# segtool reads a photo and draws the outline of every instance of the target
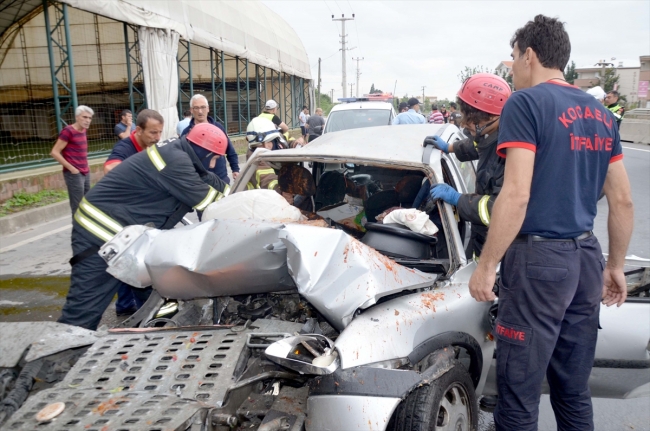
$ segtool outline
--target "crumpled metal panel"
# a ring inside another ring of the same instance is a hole
[[[437,277],[435,274],[428,274],[402,266],[340,230],[288,224],[280,232],[280,237],[287,248],[287,259],[290,273],[302,295],[327,318],[329,322],[339,330],[345,328],[352,319],[355,311],[373,306],[381,297],[405,290],[415,289],[431,286]]]
[[[30,350],[24,359],[28,362],[69,349],[92,344],[98,340],[97,332],[78,327],[56,322],[0,322],[0,367],[13,367],[17,365],[28,346]]]
[[[247,340],[246,334],[235,333],[228,329],[206,330],[192,331],[161,331],[146,333],[109,334],[91,346],[58,386],[64,387],[93,387],[111,391],[143,391],[153,393],[171,393],[183,398],[195,399],[211,406],[221,406],[232,380],[233,371]]]
[[[286,248],[278,238],[278,231],[283,225],[278,223],[258,222],[251,220],[210,220],[202,223],[161,232],[154,238],[145,257],[145,264],[154,286],[163,297],[181,299],[260,293],[296,288],[287,271]]]
[[[177,397],[172,393],[130,392],[121,392],[113,393],[93,388],[82,389],[68,388],[54,388],[39,392],[29,397],[20,409],[12,415],[8,422],[3,426],[3,430],[30,430],[45,429],[53,431],[85,431],[116,430],[127,431],[154,430],[185,431],[191,423],[192,417],[202,409],[208,408],[199,402]],[[65,402],[65,409],[59,416],[47,423],[39,423],[34,416],[45,406],[56,402]]]
[[[126,227],[115,235],[112,239],[101,247],[99,254],[109,265],[107,272],[117,278],[134,287],[146,287],[151,285],[151,279],[144,263],[144,256],[149,249],[154,238],[163,231],[142,225],[133,225]]]

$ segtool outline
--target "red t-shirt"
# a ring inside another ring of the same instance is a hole
[[[87,157],[87,149],[88,147],[86,135],[86,129],[80,132],[76,130],[73,126],[69,125],[64,128],[58,138],[67,143],[66,147],[61,151],[62,157],[86,176],[89,172]],[[64,166],[63,171],[66,172],[70,172]]]

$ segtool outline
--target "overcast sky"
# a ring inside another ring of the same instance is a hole
[[[318,58],[322,59],[321,74],[323,94],[334,88],[335,98],[341,97],[341,83],[340,22],[333,22],[330,15],[350,17],[355,12],[355,21],[345,21],[349,47],[357,47],[347,53],[347,90],[349,95],[350,83],[356,83],[356,63],[351,57],[361,57],[360,94],[367,93],[372,83],[381,90],[392,92],[396,82],[396,95],[421,95],[424,85],[426,95],[452,99],[460,86],[458,75],[465,66],[484,66],[493,69],[503,60],[509,60],[511,51],[509,41],[515,30],[539,13],[560,18],[565,23],[572,42],[571,60],[579,67],[591,66],[601,59],[623,61],[625,66],[639,66],[639,55],[650,55],[650,1],[587,0],[573,1],[454,1],[358,1],[308,0],[296,1],[262,0],[266,5],[281,16],[291,25],[303,42],[311,64],[312,78],[316,81]]]

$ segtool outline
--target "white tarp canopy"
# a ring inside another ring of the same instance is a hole
[[[232,56],[239,56],[261,66],[269,67],[275,70],[307,79],[311,79],[309,61],[303,45],[296,33],[285,20],[258,1],[248,1],[177,0],[171,1],[149,0],[59,0],[76,8],[139,26],[172,30],[180,34],[182,38],[204,46],[218,49]]]

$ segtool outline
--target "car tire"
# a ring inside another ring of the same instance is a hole
[[[392,417],[388,429],[394,431],[476,431],[478,424],[478,413],[476,396],[470,375],[464,366],[458,361],[454,359],[452,368],[429,385],[423,385],[412,391],[405,400],[400,403]]]

